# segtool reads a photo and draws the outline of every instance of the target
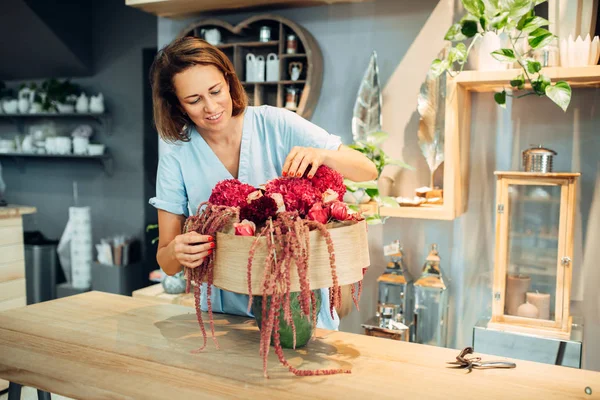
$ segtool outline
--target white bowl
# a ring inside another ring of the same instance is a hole
[[[89,155],[94,156],[103,155],[105,150],[105,145],[103,144],[88,144],[87,150]]]

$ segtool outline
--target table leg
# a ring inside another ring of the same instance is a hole
[[[22,386],[19,384],[13,382],[9,382],[8,396],[8,400],[20,400],[21,398],[21,392]]]
[[[21,395],[22,385],[10,381],[8,392],[8,400],[21,400]],[[38,400],[51,400],[51,393],[37,389]]]
[[[39,389],[37,391],[38,396],[38,400],[51,400],[51,394],[48,392],[43,391]]]

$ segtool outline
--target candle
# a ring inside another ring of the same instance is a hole
[[[522,275],[507,275],[506,287],[505,308],[505,314],[510,315],[517,315],[518,307],[525,302],[525,295],[530,285],[531,280],[530,277]]]
[[[546,293],[532,292],[528,292],[526,295],[526,301],[536,306],[539,311],[539,315],[538,318],[546,320],[550,320],[550,294]]]
[[[538,308],[534,305],[528,302],[525,303],[520,305],[517,310],[517,315],[521,317],[532,318],[538,318],[539,314]]]

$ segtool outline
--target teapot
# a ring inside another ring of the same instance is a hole
[[[216,28],[211,28],[213,29],[201,29],[201,34],[205,41],[206,40],[209,44],[213,45],[217,45],[221,43],[221,35],[220,31]]]

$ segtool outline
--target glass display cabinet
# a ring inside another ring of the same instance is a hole
[[[579,173],[496,172],[497,180],[497,207],[495,259],[492,310],[492,316],[488,328],[526,333],[556,338],[570,338],[571,320],[569,308],[572,272],[573,230],[577,184]]]

